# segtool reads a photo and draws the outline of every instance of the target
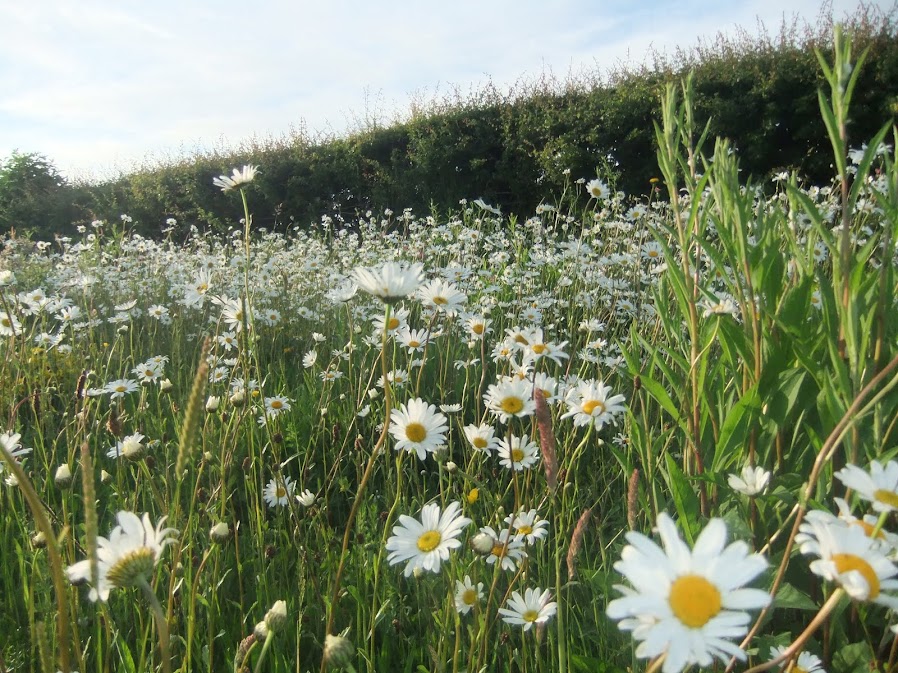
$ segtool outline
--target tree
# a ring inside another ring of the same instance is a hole
[[[71,227],[71,190],[66,180],[46,157],[37,153],[21,153],[15,150],[12,155],[0,164],[0,232],[7,232],[13,229],[32,234],[38,238],[48,238]]]

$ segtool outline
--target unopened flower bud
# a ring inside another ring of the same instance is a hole
[[[237,390],[230,396],[229,401],[231,405],[236,406],[242,406],[245,401],[245,392],[242,390]]]
[[[32,545],[36,548],[42,548],[46,547],[47,542],[46,537],[43,532],[39,531],[31,538]]]
[[[478,553],[482,555],[486,555],[491,553],[493,548],[497,541],[490,534],[483,532],[481,532],[474,536],[471,542],[472,548]]]
[[[161,392],[166,393],[170,392],[173,387],[173,383],[167,378],[160,381],[160,388]]]
[[[280,630],[286,622],[287,618],[287,608],[285,600],[277,600],[266,614],[264,620],[272,632],[276,632]]]
[[[105,484],[109,482],[113,478],[111,474],[105,470],[101,470],[101,482]]]
[[[221,401],[221,397],[212,395],[207,398],[205,406],[205,411],[211,413],[217,411],[219,407]]]
[[[445,466],[447,471],[450,473],[455,473],[458,469],[458,467],[456,463],[452,461],[448,461]]]
[[[329,667],[337,669],[343,668],[352,663],[352,659],[355,654],[355,647],[347,638],[328,634],[325,639],[324,656],[325,661]]]
[[[257,641],[264,641],[267,637],[269,633],[269,626],[264,620],[257,623],[254,628],[253,634]]]
[[[56,470],[54,479],[57,486],[63,488],[67,487],[71,484],[72,478],[71,470],[67,464],[60,464]]]
[[[214,541],[219,543],[225,541],[230,535],[230,531],[228,525],[224,522],[220,522],[211,528],[210,533],[210,538]]]

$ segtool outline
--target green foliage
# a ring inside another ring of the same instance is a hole
[[[609,74],[588,73],[562,82],[548,76],[501,93],[491,84],[468,95],[456,94],[415,107],[409,119],[385,128],[372,123],[347,136],[312,139],[304,134],[243,148],[231,154],[218,152],[139,171],[89,188],[93,216],[111,219],[128,212],[146,233],[157,233],[168,216],[183,224],[218,230],[240,217],[239,203],[210,186],[212,177],[248,162],[263,168],[254,193],[256,227],[308,226],[326,213],[338,222],[352,220],[357,213],[391,207],[445,211],[464,199],[482,197],[507,212],[530,213],[540,201],[540,189],[561,191],[571,178],[614,177],[615,186],[629,194],[644,194],[657,171],[651,122],[666,84],[694,71],[692,96],[695,118],[707,123],[710,136],[725,136],[739,152],[742,172],[761,177],[787,169],[819,185],[831,176],[825,125],[819,114],[817,90],[822,83],[814,49],[830,49],[832,25],[824,21],[817,27],[784,24],[778,35],[725,37],[639,69]],[[869,53],[858,83],[850,129],[851,138],[871,138],[886,119],[893,119],[898,98],[898,50],[894,13],[884,15],[862,9],[848,24],[856,47]]]
[[[40,154],[15,152],[0,165],[0,232],[14,231],[44,237],[48,234],[67,232],[75,216],[71,190],[52,162]]]

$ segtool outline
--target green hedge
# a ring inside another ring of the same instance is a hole
[[[417,211],[453,208],[461,199],[481,197],[507,211],[528,216],[546,195],[560,192],[566,181],[611,172],[618,188],[636,196],[647,193],[650,178],[657,176],[652,121],[658,117],[658,100],[665,83],[694,70],[696,109],[702,120],[710,120],[710,133],[730,138],[738,149],[744,173],[762,178],[782,170],[795,170],[812,182],[822,183],[832,175],[830,150],[818,107],[817,89],[823,84],[813,48],[830,51],[831,26],[821,25],[813,29],[784,26],[776,40],[765,36],[718,40],[638,70],[601,77],[587,73],[581,82],[542,80],[503,94],[491,85],[468,96],[431,104],[403,123],[317,140],[301,137],[244,149],[232,155],[208,155],[130,174],[110,182],[78,188],[82,219],[113,219],[128,212],[147,234],[156,233],[169,216],[186,225],[222,229],[243,215],[239,201],[214,189],[211,178],[248,162],[261,166],[261,174],[253,186],[254,225],[280,228],[319,221],[322,214],[349,219],[366,210],[411,207]],[[864,11],[847,25],[859,50],[869,48],[852,109],[858,112],[849,131],[855,146],[873,136],[884,119],[894,118],[898,96],[898,45],[895,16]]]

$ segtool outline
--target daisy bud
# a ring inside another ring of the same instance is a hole
[[[446,470],[450,473],[455,473],[458,469],[458,467],[456,463],[452,461],[448,461],[446,464]]]
[[[286,622],[287,618],[287,608],[285,600],[277,600],[266,614],[264,621],[272,632],[276,632],[280,630]]]
[[[160,381],[160,388],[161,392],[166,393],[170,392],[173,387],[173,383],[167,378]]]
[[[242,406],[245,400],[245,392],[242,390],[237,390],[230,396],[229,401],[231,405],[236,406]]]
[[[325,639],[324,658],[328,666],[337,669],[345,667],[352,663],[352,659],[355,654],[355,647],[349,640],[341,636],[335,636],[328,634]]]
[[[264,641],[267,637],[270,630],[268,624],[264,620],[257,623],[254,628],[253,633],[254,636],[257,641]]]
[[[221,401],[221,397],[212,395],[208,397],[206,401],[205,408],[206,412],[211,413],[217,411],[219,407]]]
[[[72,478],[71,470],[67,464],[60,464],[56,470],[54,479],[57,486],[61,488],[67,487],[71,484]]]
[[[205,451],[203,454],[203,457],[206,462],[211,462],[214,458],[213,454],[209,451]]]
[[[210,538],[214,541],[219,543],[227,540],[230,535],[230,531],[228,525],[224,522],[220,522],[211,528],[210,533]]]
[[[307,508],[312,506],[316,500],[315,496],[310,490],[306,489],[300,494],[296,496],[296,499],[302,506]]]
[[[101,482],[105,484],[106,483],[107,483],[112,480],[112,475],[105,470],[101,470]]]
[[[43,532],[37,532],[31,539],[32,545],[36,548],[42,548],[46,547],[47,542],[46,537]]]
[[[121,325],[117,330],[118,333],[123,334],[127,333],[129,329],[129,325]]]
[[[497,542],[497,540],[487,533],[483,532],[479,532],[472,540],[471,545],[476,552],[482,555],[487,555],[491,553],[494,546]]]

